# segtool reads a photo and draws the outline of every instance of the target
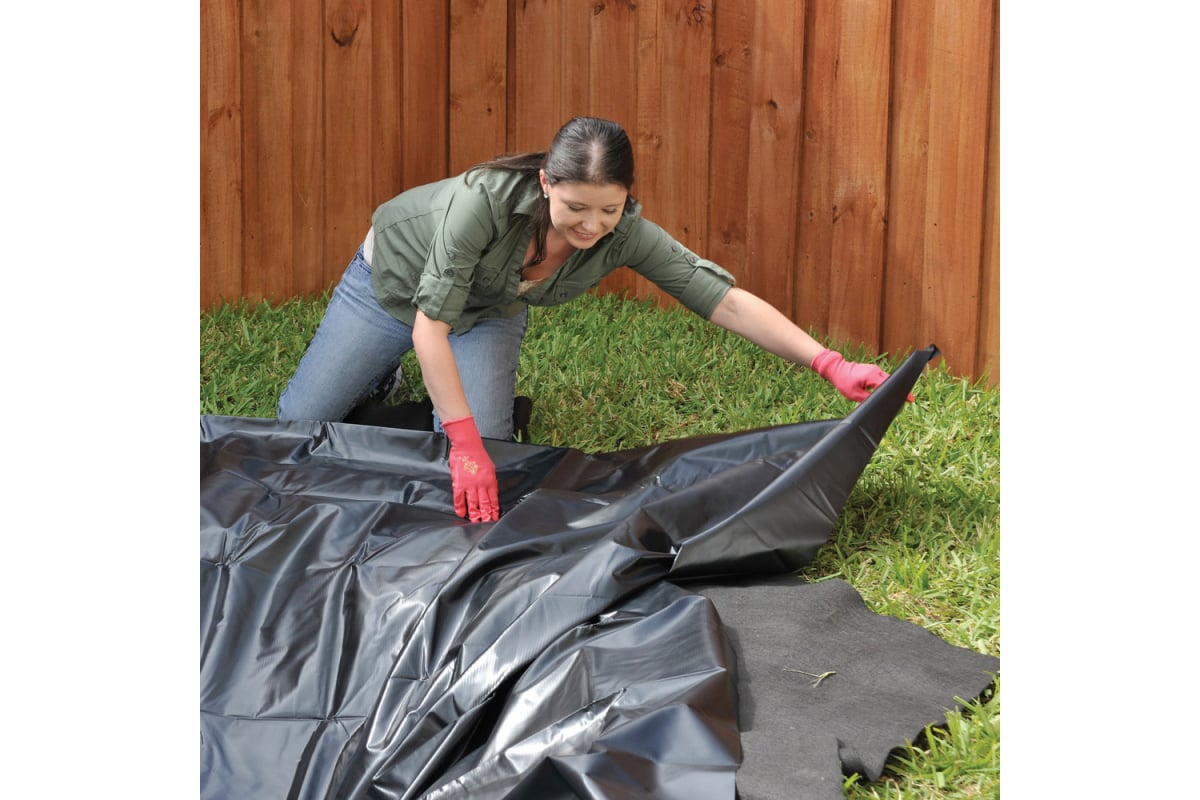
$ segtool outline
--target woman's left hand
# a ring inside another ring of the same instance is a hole
[[[870,391],[878,387],[889,377],[888,373],[875,365],[846,361],[840,353],[827,349],[813,359],[811,368],[831,383],[846,397],[855,402],[862,402],[870,396]],[[907,402],[913,402],[915,397],[910,393],[907,398]]]

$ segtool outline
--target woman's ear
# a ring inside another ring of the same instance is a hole
[[[544,169],[539,169],[539,181],[543,195],[548,197],[550,185],[545,173]]]

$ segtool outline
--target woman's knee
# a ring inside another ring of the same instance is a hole
[[[513,399],[510,395],[507,399],[497,396],[494,401],[484,404],[475,414],[476,425],[482,437],[507,441],[512,439],[513,431]]]

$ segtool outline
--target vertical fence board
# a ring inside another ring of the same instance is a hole
[[[710,162],[709,234],[705,255],[722,266],[735,276],[740,286],[759,295],[761,287],[755,272],[760,265],[751,254],[754,249],[750,242],[751,210],[756,204],[750,201],[749,172],[756,167],[751,134],[751,96],[754,92],[752,68],[757,54],[755,37],[760,18],[752,5],[739,3],[728,7],[722,6],[714,25],[714,53],[712,63],[712,145],[714,156]],[[774,170],[774,164],[761,166]]]
[[[292,151],[292,95],[290,81],[292,26],[289,0],[247,0],[243,6],[243,97],[245,125],[243,130],[245,223],[243,292],[251,300],[288,296],[292,293],[291,266],[293,166]]]
[[[324,125],[326,133],[325,167],[326,203],[326,251],[331,262],[340,262],[343,269],[366,234],[373,207],[371,181],[370,110],[372,106],[371,22],[363,0],[325,0],[325,110]]]
[[[565,55],[562,51],[562,4],[556,0],[524,0],[516,5],[514,16],[514,55],[511,88],[514,94],[513,112],[510,121],[510,149],[516,152],[545,150],[564,120],[562,102],[564,77],[562,71]]]
[[[836,339],[861,342],[874,351],[879,348],[882,302],[884,239],[886,219],[887,129],[891,27],[891,4],[870,2],[841,8],[844,21],[835,72],[837,103],[836,134],[838,145],[834,169],[833,242],[831,252],[831,317],[827,334]]]
[[[930,95],[930,53],[934,47],[932,18],[933,8],[927,0],[897,0],[896,15],[905,22],[897,26],[894,38],[892,70],[893,77],[890,143],[888,224],[882,348],[887,351],[945,343],[934,341],[922,321],[924,314],[923,303],[924,234],[928,212]]]
[[[402,66],[403,48],[400,4],[392,0],[371,0],[371,51],[372,57],[370,122],[371,170],[371,213],[375,207],[404,190],[402,156],[405,145],[402,123]]]
[[[201,304],[203,309],[244,296],[243,277],[242,177],[243,161],[241,145],[242,126],[240,13],[238,0],[201,0],[201,146],[200,150],[201,252]]]
[[[639,6],[629,2],[599,3],[591,13],[590,33],[588,42],[589,80],[587,91],[589,99],[587,114],[621,122],[631,137],[638,85],[638,35],[639,17],[645,13]]]
[[[988,384],[995,386],[1000,382],[1000,265],[999,238],[1000,216],[999,189],[1000,177],[999,128],[999,11],[997,3],[993,16],[992,28],[991,87],[987,166],[987,188],[983,251],[983,281],[981,293],[979,349],[974,375],[978,377],[986,376]]]
[[[933,41],[944,43],[931,54],[930,171],[929,223],[924,232],[924,322],[932,340],[938,343],[951,370],[961,374],[974,374],[978,332],[985,170],[992,12],[990,4],[961,4],[955,0],[939,0],[934,14]]]
[[[508,37],[508,3],[504,0],[452,0],[450,6],[450,73],[449,78],[450,138],[449,171],[454,174],[506,151],[506,113]]]
[[[830,300],[833,214],[832,175],[835,137],[833,114],[833,83],[830,68],[837,56],[837,28],[827,11],[829,0],[810,0],[805,6],[804,85],[799,192],[799,211],[795,257],[796,271],[794,309],[795,318],[823,332],[828,332],[831,318]]]
[[[810,59],[806,53],[805,161],[803,175],[800,251],[806,255],[800,267],[806,272],[798,282],[797,317],[815,322],[821,333],[837,341],[859,341],[873,349],[878,347],[882,309],[883,262],[887,163],[888,55],[891,19],[889,3],[847,4],[822,1],[813,3],[815,28],[807,44],[814,50]]]
[[[804,4],[786,0],[775,0],[757,5],[752,50],[750,112],[750,156],[748,160],[748,193],[743,202],[755,211],[747,215],[748,262],[745,289],[770,299],[771,303],[805,327],[805,320],[795,317],[795,274],[792,265],[799,217],[798,182],[803,100]],[[714,186],[714,192],[719,193],[722,187]]]
[[[711,102],[711,60],[713,48],[713,27],[712,6],[693,0],[669,0],[662,3],[658,44],[658,65],[661,83],[671,90],[662,92],[660,99],[663,146],[658,152],[659,168],[655,178],[655,208],[651,217],[688,248],[701,253],[707,243],[709,182]]]
[[[322,291],[330,281],[330,267],[326,259],[324,156],[325,126],[308,122],[324,118],[323,75],[324,28],[321,5],[303,0],[292,0],[293,30],[291,60],[292,123],[290,129],[293,139],[292,161],[293,191],[290,200],[292,207],[292,227],[290,241],[286,242],[291,258],[291,280],[293,294],[310,295]],[[288,197],[278,197],[275,202],[287,203]]]
[[[592,67],[590,56],[591,21],[595,14],[595,8],[591,2],[568,2],[562,4],[559,33],[561,58],[560,67],[562,73],[560,107],[560,116],[555,122],[552,136],[566,120],[575,116],[591,115],[590,87]],[[548,137],[537,149],[543,149],[551,142]]]
[[[442,179],[448,175],[449,133],[448,95],[449,91],[449,50],[448,9],[445,3],[407,0],[401,4],[402,100],[401,126],[402,130],[401,173],[402,189]]]

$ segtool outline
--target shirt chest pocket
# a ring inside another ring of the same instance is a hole
[[[481,254],[475,272],[470,294],[472,305],[488,305],[499,301],[510,300],[516,296],[518,273],[510,268],[511,253],[505,248],[494,248]]]
[[[598,286],[602,276],[575,275],[562,277],[553,283],[537,301],[536,305],[550,306],[565,303],[581,295]]]

